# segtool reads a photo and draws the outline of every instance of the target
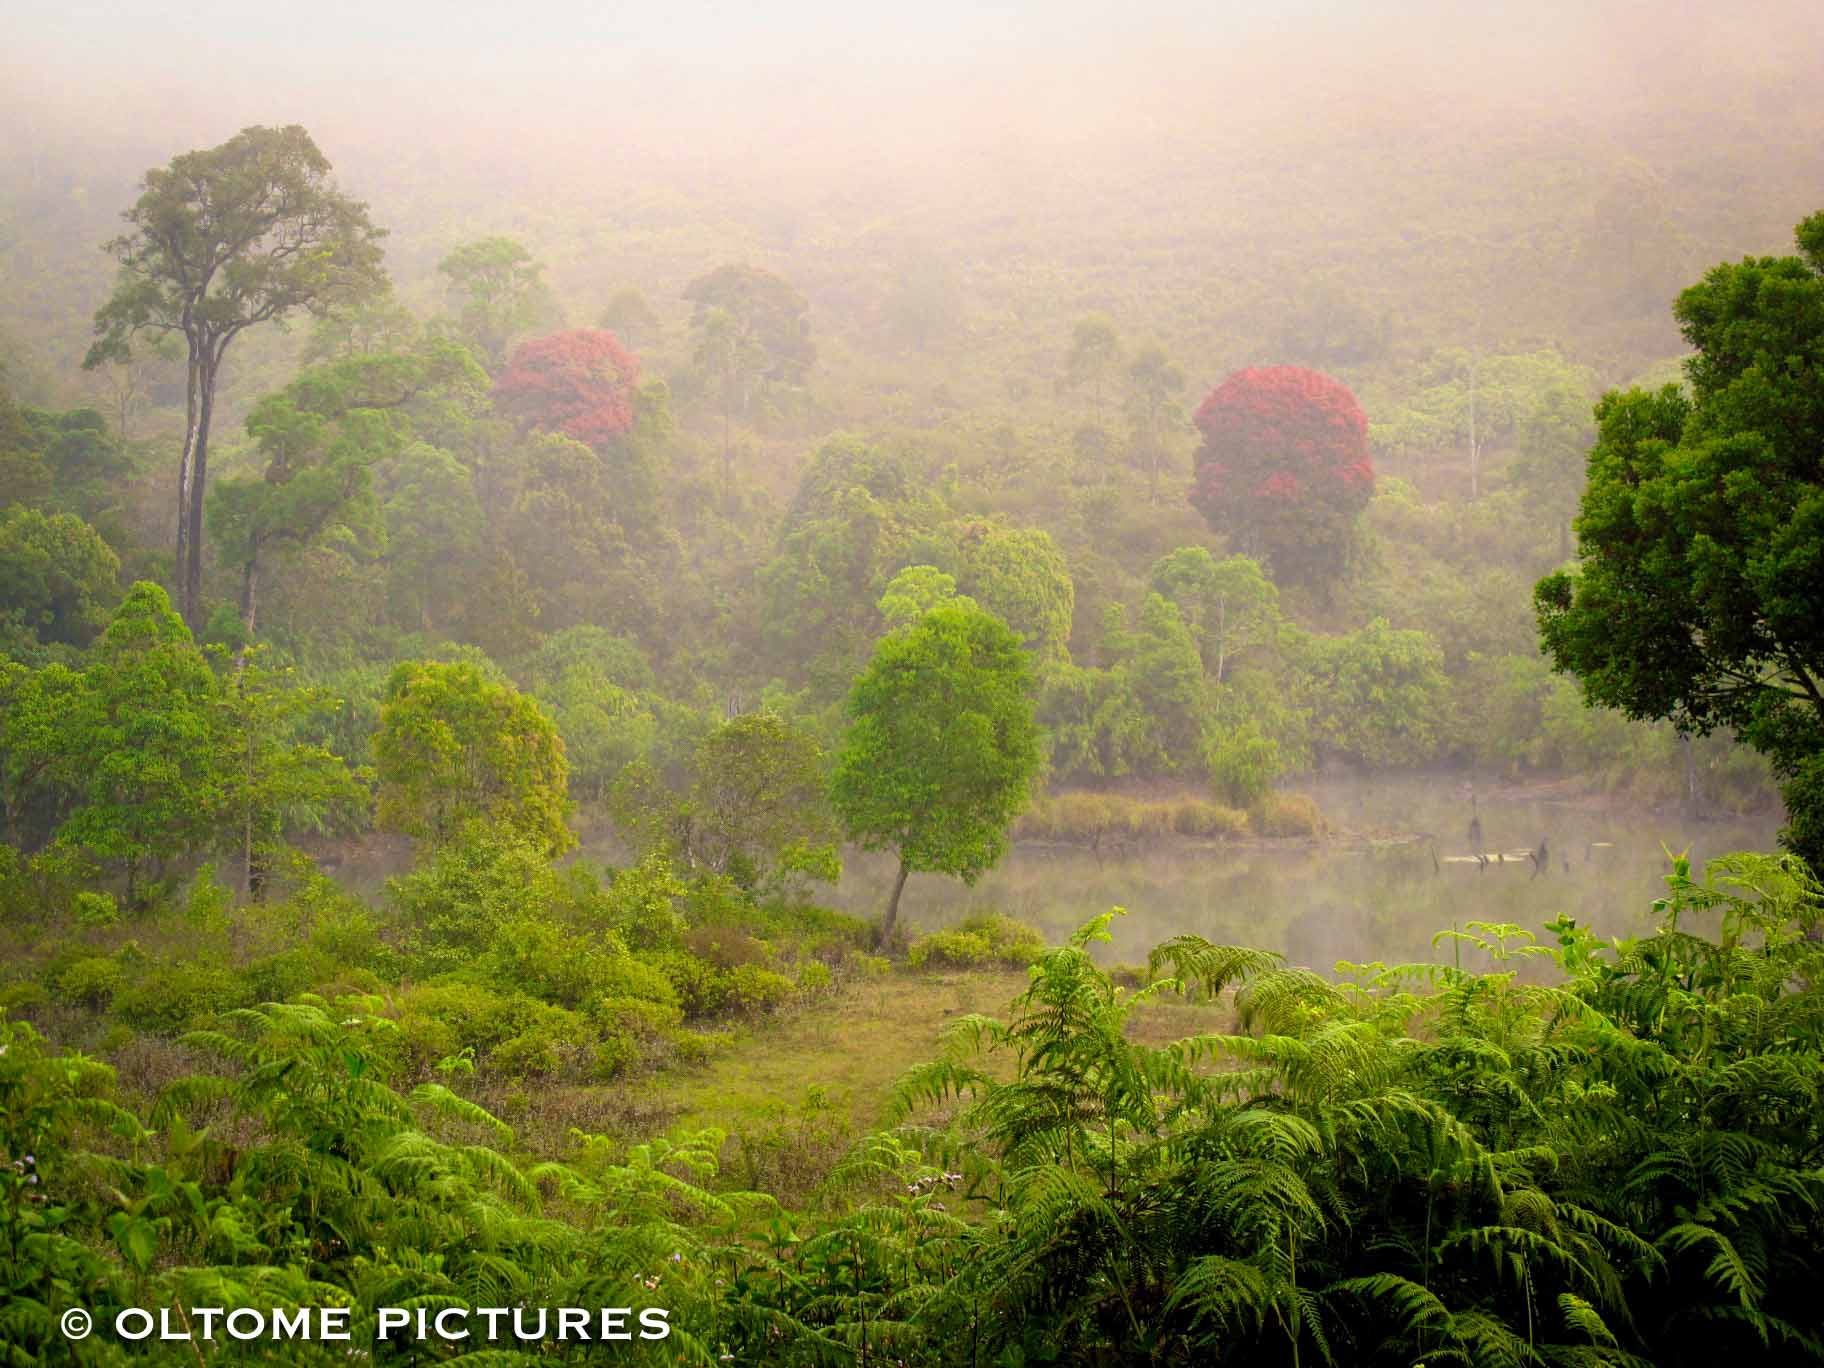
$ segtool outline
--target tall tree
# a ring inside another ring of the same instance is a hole
[[[1074,326],[1066,366],[1066,379],[1072,387],[1090,389],[1093,421],[1100,426],[1103,389],[1120,358],[1121,346],[1118,332],[1113,322],[1105,314],[1095,313],[1080,319]]]
[[[1204,547],[1180,547],[1155,563],[1151,571],[1151,588],[1178,606],[1183,621],[1199,647],[1204,665],[1218,685],[1222,684],[1236,654],[1267,639],[1280,621],[1277,589],[1254,560],[1237,555],[1218,562]]]
[[[972,885],[1007,849],[1007,827],[1025,804],[1041,759],[1029,685],[1029,659],[1005,624],[970,603],[952,600],[935,607],[916,624],[883,637],[865,671],[855,680],[847,705],[850,722],[831,781],[831,800],[849,835],[866,850],[895,850],[900,863],[879,934],[883,944],[893,939],[901,896],[910,871],[949,873]]]
[[[766,355],[761,345],[733,312],[719,306],[702,310],[692,324],[697,334],[692,359],[713,393],[722,421],[722,453],[725,476],[733,472],[732,425],[735,414],[744,413],[766,369]]]
[[[246,424],[266,462],[260,473],[219,480],[209,500],[209,525],[227,563],[240,571],[239,617],[245,638],[255,633],[260,577],[276,549],[303,550],[339,526],[379,539],[381,523],[372,495],[370,469],[376,462],[400,452],[413,436],[408,405],[434,388],[480,394],[484,378],[466,349],[446,341],[432,343],[413,355],[359,355],[315,367],[256,405]]]
[[[1784,839],[1817,868],[1824,868],[1824,383],[1824,211],[1798,225],[1799,256],[1751,258],[1716,268],[1680,295],[1673,311],[1696,354],[1687,362],[1691,398],[1675,388],[1607,394],[1597,408],[1598,433],[1578,521],[1578,564],[1539,582],[1535,594],[1542,642],[1555,667],[1578,677],[1588,703],[1619,708],[1636,718],[1664,718],[1689,735],[1727,727],[1769,757],[1781,781],[1790,821]]]
[[[694,305],[692,327],[700,327],[712,310],[722,310],[731,317],[745,344],[755,348],[761,358],[761,379],[770,384],[801,385],[816,356],[805,297],[784,278],[763,269],[742,265],[725,265],[689,283],[682,296]]]
[[[1149,472],[1149,502],[1156,502],[1160,470],[1165,451],[1165,434],[1171,426],[1182,425],[1182,413],[1175,410],[1174,402],[1185,386],[1184,372],[1172,362],[1159,344],[1149,343],[1140,349],[1127,369],[1129,391],[1127,409],[1134,431],[1136,447]]]
[[[544,267],[523,244],[501,235],[462,245],[439,262],[438,270],[448,279],[450,291],[461,301],[458,325],[464,339],[475,348],[489,371],[500,368],[515,337],[555,325],[561,314],[543,275]]]
[[[194,628],[199,619],[202,590],[203,515],[209,440],[220,368],[229,345],[246,329],[302,311],[320,315],[375,290],[382,280],[380,230],[369,221],[366,206],[339,193],[330,179],[330,164],[301,126],[248,128],[218,147],[186,153],[144,175],[140,198],[123,214],[130,230],[105,245],[122,265],[120,283],[95,317],[96,340],[84,361],[89,368],[129,356],[133,339],[143,333],[182,335],[187,349],[187,422],[178,475],[177,573],[179,611]]]

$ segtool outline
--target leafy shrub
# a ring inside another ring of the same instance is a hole
[[[908,950],[908,961],[914,968],[939,967],[969,968],[986,965],[993,957],[993,951],[986,937],[976,933],[959,929],[931,932],[915,940]]]
[[[45,986],[33,980],[19,980],[0,986],[0,1012],[17,1012],[47,1005],[51,1000],[51,994]]]
[[[770,1012],[790,1002],[796,997],[797,987],[793,980],[782,974],[755,964],[742,964],[729,971],[726,977],[725,1000],[729,1009],[751,1014]]]
[[[826,994],[833,988],[834,976],[829,965],[819,960],[807,959],[799,963],[797,970],[797,989],[804,997],[814,997]]]
[[[546,1029],[534,1029],[496,1045],[487,1055],[487,1065],[499,1074],[512,1077],[555,1075],[560,1070],[559,1043]]]
[[[1256,831],[1261,835],[1271,837],[1315,837],[1323,834],[1328,827],[1315,801],[1306,795],[1273,792],[1268,794],[1250,810],[1250,819]]]
[[[625,946],[613,931],[598,939],[583,936],[547,920],[525,917],[506,924],[485,958],[485,971],[493,984],[510,991],[520,991],[566,1006],[575,1006],[597,991],[608,962],[626,958]]]
[[[412,989],[400,998],[398,1024],[409,1062],[421,1069],[468,1046],[484,1054],[512,1040],[529,1037],[550,1042],[580,1043],[590,1035],[582,1016],[520,993],[501,994],[481,984],[458,980],[448,980]],[[538,1053],[533,1041],[523,1041],[516,1049],[519,1056],[534,1060]]]
[[[995,964],[1021,968],[1034,961],[1044,951],[1044,940],[1037,928],[997,912],[976,913],[949,930],[933,932],[915,941],[907,953],[911,967],[978,967]]]
[[[552,918],[563,901],[564,884],[541,850],[529,840],[480,824],[470,824],[458,837],[433,849],[417,870],[388,882],[387,895],[408,934],[408,955],[419,973],[430,974],[462,968],[500,942],[505,927],[532,917]]]
[[[145,1033],[171,1034],[221,1013],[250,1005],[257,999],[248,981],[227,967],[198,960],[154,965],[137,974],[115,994],[111,1010],[120,1020]]]
[[[118,921],[118,908],[114,897],[105,891],[83,890],[74,895],[73,906],[75,919],[80,926],[91,928],[103,928],[115,925]]]
[[[90,957],[78,961],[62,972],[57,981],[57,992],[62,999],[97,1008],[106,1007],[124,981],[125,973],[121,965],[109,957]]]
[[[605,898],[610,926],[619,931],[627,945],[636,950],[649,950],[674,946],[685,924],[675,902],[688,891],[662,854],[652,853],[632,867],[617,871]]]
[[[740,966],[766,963],[770,958],[767,946],[738,929],[718,926],[693,929],[684,935],[684,947],[689,953],[723,970],[731,970]]]
[[[663,1002],[625,996],[603,996],[591,1001],[587,1011],[588,1019],[606,1035],[619,1034],[645,1039],[654,1038],[681,1023],[683,1014],[674,1001]]]
[[[243,971],[254,1000],[261,1002],[284,1002],[328,979],[335,971],[335,964],[313,948],[295,948],[248,962]]]
[[[673,950],[654,957],[653,963],[668,979],[674,991],[676,1000],[687,1018],[708,1015],[723,1009],[727,999],[727,976],[710,963],[682,950]]]
[[[613,1033],[603,1036],[593,1049],[592,1076],[599,1081],[608,1081],[623,1074],[636,1063],[639,1057],[639,1047],[632,1035]]]
[[[606,999],[631,998],[662,1005],[675,1010],[679,1007],[679,996],[671,978],[656,964],[629,954],[603,957],[594,967],[595,976],[594,985],[600,997]]]

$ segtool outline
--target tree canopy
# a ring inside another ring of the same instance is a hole
[[[84,364],[93,366],[129,355],[133,339],[141,333],[182,335],[187,347],[188,420],[178,480],[179,605],[185,620],[197,625],[201,611],[203,514],[209,439],[220,367],[229,345],[246,329],[302,311],[320,315],[373,291],[382,283],[380,230],[369,221],[365,205],[338,192],[330,178],[330,164],[301,126],[250,127],[216,148],[190,152],[144,174],[141,197],[123,214],[130,230],[105,246],[121,265],[120,282],[95,317],[96,340]]]
[[[1555,667],[1578,677],[1588,702],[1622,709],[1635,718],[1663,718],[1696,735],[1725,726],[1768,755],[1784,784],[1792,847],[1824,865],[1824,614],[1824,321],[1824,216],[1821,211],[1798,225],[1799,256],[1754,258],[1717,267],[1679,296],[1674,312],[1696,353],[1686,365],[1691,395],[1674,388],[1608,393],[1597,408],[1598,434],[1577,524],[1578,564],[1541,580],[1535,594],[1542,642]]]
[[[900,867],[881,928],[883,940],[894,935],[900,896],[910,871],[944,872],[970,883],[995,864],[1007,848],[1007,827],[1026,801],[1041,756],[1028,686],[1030,667],[1017,638],[1002,622],[972,604],[954,600],[939,603],[913,624],[884,636],[850,693],[846,709],[850,722],[831,780],[831,800],[851,839],[866,849],[895,851]]]

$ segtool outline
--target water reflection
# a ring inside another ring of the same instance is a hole
[[[917,930],[949,925],[977,910],[995,908],[1036,924],[1054,941],[1114,904],[1128,909],[1102,959],[1137,961],[1158,941],[1183,932],[1274,949],[1301,963],[1328,970],[1337,959],[1394,961],[1438,958],[1430,943],[1436,931],[1472,920],[1513,922],[1534,931],[1563,912],[1606,935],[1636,933],[1650,925],[1650,903],[1664,891],[1665,848],[1689,850],[1695,862],[1738,849],[1772,850],[1780,814],[1694,817],[1533,790],[1482,786],[1474,795],[1462,776],[1333,780],[1305,786],[1347,838],[1310,846],[1197,846],[1173,843],[1097,857],[1085,850],[1022,845],[972,889],[934,875],[913,876],[902,903],[902,918]],[[894,867],[890,857],[851,853],[833,901],[848,910],[874,916],[884,904]],[[1452,863],[1448,857],[1469,855],[1471,814],[1479,820],[1484,850],[1509,852],[1506,863]],[[1547,846],[1542,873],[1524,852]]]

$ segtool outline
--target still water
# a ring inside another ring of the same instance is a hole
[[[1128,909],[1099,958],[1137,962],[1157,942],[1184,933],[1281,951],[1297,963],[1328,971],[1338,959],[1393,962],[1449,956],[1450,948],[1431,946],[1435,932],[1475,920],[1516,923],[1542,936],[1541,925],[1564,913],[1605,935],[1638,933],[1651,927],[1650,902],[1663,893],[1667,851],[1688,850],[1698,871],[1705,859],[1734,850],[1773,850],[1780,813],[1701,816],[1484,784],[1473,795],[1484,851],[1509,851],[1509,862],[1483,868],[1449,859],[1471,853],[1472,788],[1462,775],[1328,780],[1305,785],[1340,834],[1323,842],[1224,845],[1173,842],[1097,856],[1080,848],[1019,845],[972,889],[936,875],[913,874],[902,901],[901,916],[916,931],[949,925],[978,910],[995,909],[1035,924],[1055,943],[1092,916],[1118,905]],[[831,902],[870,917],[883,909],[895,866],[889,858],[854,852]],[[1543,874],[1521,853],[1543,842],[1549,854]]]

